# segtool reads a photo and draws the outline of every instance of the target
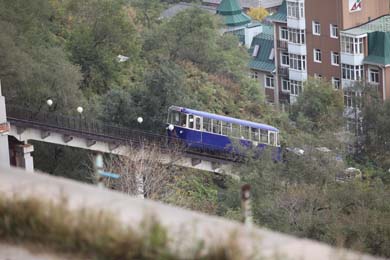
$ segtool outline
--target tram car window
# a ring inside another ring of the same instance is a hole
[[[249,127],[247,126],[241,126],[241,139],[249,139]]]
[[[267,144],[268,142],[268,131],[260,129],[260,142],[263,143]]]
[[[183,113],[181,113],[177,111],[171,111],[173,112],[169,114],[169,123],[173,125],[185,126],[186,125],[186,121],[187,115]]]
[[[232,137],[236,138],[240,138],[240,126],[236,124],[232,124]]]
[[[270,137],[268,138],[270,139],[269,142],[270,145],[275,146],[276,142],[275,141],[275,133],[271,132],[269,134]]]
[[[212,123],[213,133],[220,134],[221,132],[221,121],[217,120],[212,120]]]
[[[209,132],[213,132],[211,130],[211,119],[207,118],[203,118],[203,131]]]
[[[194,116],[192,115],[188,115],[188,128],[189,128],[193,129],[194,127]]]
[[[259,140],[259,129],[255,128],[251,128],[251,140],[254,141],[258,142]]]
[[[231,136],[231,124],[226,122],[222,121],[222,135]]]
[[[195,120],[195,129],[197,130],[201,130],[201,118],[200,117],[196,117]]]

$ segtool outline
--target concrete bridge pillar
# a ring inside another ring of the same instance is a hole
[[[29,144],[17,144],[19,145],[15,145],[14,149],[15,161],[17,167],[23,168],[28,172],[33,172],[34,170],[33,158],[31,154],[34,150],[34,149],[33,145]]]
[[[6,112],[5,99],[1,92],[1,80],[0,82],[0,166],[7,167],[11,166],[10,165],[9,149],[8,144],[8,137],[9,125],[7,122]]]

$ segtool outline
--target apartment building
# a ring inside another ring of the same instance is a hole
[[[303,90],[303,82],[310,77],[317,77],[332,82],[333,87],[346,90],[346,106],[349,102],[349,88],[356,81],[365,80],[377,84],[383,98],[390,97],[390,90],[385,87],[390,85],[390,74],[387,70],[388,61],[388,35],[390,25],[389,12],[390,0],[285,0],[277,12],[267,19],[274,24],[275,72],[273,76],[274,89],[268,92],[268,101],[273,102],[295,102],[296,98]]]

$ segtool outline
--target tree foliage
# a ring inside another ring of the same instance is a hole
[[[125,7],[124,1],[102,0],[75,1],[71,0],[68,4],[68,12],[67,16],[70,21],[68,25],[69,31],[67,47],[71,54],[71,60],[76,64],[80,65],[83,76],[82,88],[100,94],[105,93],[108,89],[114,85],[126,85],[128,78],[134,76],[131,74],[132,64],[136,63],[140,47],[139,37],[134,24]],[[133,62],[118,63],[117,55],[123,55],[129,57]]]
[[[252,19],[256,20],[261,21],[270,14],[268,12],[264,7],[254,7],[249,9],[248,14]]]
[[[346,247],[376,255],[390,256],[389,250],[390,240],[388,235],[390,230],[386,219],[390,217],[390,208],[385,201],[390,195],[388,188],[383,183],[380,178],[367,177],[365,174],[355,179],[341,179],[345,166],[342,162],[335,159],[334,155],[314,150],[305,150],[304,157],[291,153],[287,154],[283,163],[273,163],[270,154],[264,154],[260,159],[251,160],[244,165],[240,165],[240,183],[232,182],[224,193],[223,199],[220,203],[220,215],[231,216],[231,209],[240,209],[239,193],[240,185],[248,183],[251,185],[251,201],[253,216],[255,223],[261,226],[302,237],[319,240],[333,245]]]
[[[291,119],[297,122],[297,125],[302,129],[314,133],[321,133],[325,131],[335,131],[339,130],[343,122],[343,96],[341,91],[334,90],[334,88],[327,82],[315,79],[311,79],[306,82],[303,93],[298,98],[297,102],[292,106],[292,110],[290,114]]]
[[[362,97],[361,110],[362,125],[357,125],[363,129],[362,135],[363,141],[362,153],[368,157],[371,161],[376,162],[377,166],[387,169],[390,169],[390,118],[390,101],[383,101],[381,97],[378,96],[378,92],[369,87],[365,89]]]
[[[54,13],[50,5],[47,1],[41,0],[29,2],[18,0],[14,1],[2,0],[0,3],[1,10],[7,10],[0,13],[0,25],[2,29],[0,32],[0,77],[2,80],[4,91],[8,101],[22,106],[38,108],[42,106],[47,98],[55,99],[56,109],[66,113],[70,109],[83,102],[83,98],[79,88],[79,82],[81,79],[81,75],[77,66],[73,65],[68,59],[66,53],[63,49],[60,40],[54,33],[52,29],[54,26],[50,21],[51,17]]]

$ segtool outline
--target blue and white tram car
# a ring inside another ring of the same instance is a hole
[[[278,159],[280,155],[279,133],[278,129],[269,125],[233,118],[176,106],[170,106],[168,113],[168,118],[167,125],[169,137],[181,139],[188,146],[194,148],[205,149],[216,152],[225,151],[232,152],[232,147],[238,143],[247,147],[258,147],[262,148],[269,146],[277,148]]]

